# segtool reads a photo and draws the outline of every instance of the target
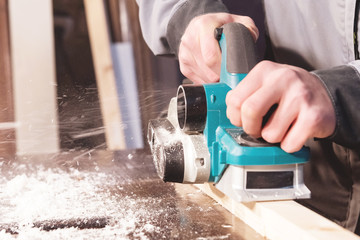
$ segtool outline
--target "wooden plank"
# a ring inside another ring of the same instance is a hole
[[[195,185],[236,216],[242,220],[260,234],[268,239],[285,240],[291,239],[294,240],[300,239],[323,240],[334,240],[343,239],[352,240],[359,239],[359,236],[345,229],[333,222],[325,218],[303,206],[293,201],[276,201],[262,202],[240,203],[231,199],[222,193],[209,183],[205,183],[204,185]]]
[[[1,86],[0,91],[0,123],[14,122],[13,90],[12,87],[11,66],[10,49],[10,39],[8,15],[8,0],[0,0],[0,67],[0,82]],[[15,138],[15,131],[14,127],[9,129],[0,129],[0,156],[2,157],[11,156],[15,155],[16,151]]]
[[[110,41],[110,36],[105,11],[104,0],[84,0],[85,9],[91,47],[99,95],[101,108],[105,130],[106,141],[108,149],[113,150],[118,150],[125,149],[126,145],[120,109],[116,87],[115,77],[112,60]]]
[[[52,1],[32,0],[11,0],[9,3],[9,10],[12,69],[14,91],[15,113],[15,119],[18,124],[16,133],[17,153],[21,155],[26,154],[53,153],[59,151],[59,146],[56,89],[55,60],[54,45],[53,12]]]

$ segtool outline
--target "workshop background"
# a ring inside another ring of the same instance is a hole
[[[353,234],[293,201],[243,204],[234,202],[208,185],[198,186],[162,182],[157,176],[147,142],[146,135],[148,120],[165,116],[170,98],[174,97],[178,86],[183,80],[176,59],[154,56],[144,42],[138,20],[138,8],[134,0],[0,0],[0,239],[291,239],[357,239]],[[263,17],[258,10],[261,6],[261,1],[223,1],[237,13],[251,15],[260,29],[264,28]],[[257,43],[259,60],[263,57],[265,50],[265,39],[262,35]]]
[[[61,149],[92,148],[97,147],[104,148],[105,136],[101,113],[94,69],[83,1],[57,0],[54,4],[54,15],[57,76],[57,91],[59,111],[59,125],[61,144]],[[166,106],[170,98],[176,94],[176,88],[180,81],[180,75],[175,60],[170,58],[156,58],[147,47],[142,38],[138,17],[136,1],[123,1],[111,0],[105,2],[106,11],[110,37],[110,47],[115,61],[117,55],[125,55],[120,51],[116,51],[114,46],[118,45],[127,47],[130,52],[121,62],[114,62],[114,64],[124,65],[124,69],[135,72],[135,74],[119,74],[115,76],[119,88],[123,82],[136,86],[126,93],[134,97],[138,104],[129,101],[121,90],[118,91],[119,104],[125,118],[122,122],[126,132],[127,148],[140,148],[144,146],[146,135],[146,129],[148,120],[157,116]],[[136,125],[137,119],[128,118],[128,111],[138,112],[137,116],[141,116],[141,125]],[[140,133],[136,131],[126,131],[130,128],[139,128],[143,130],[140,136],[133,136]],[[137,138],[137,143],[133,138]]]
[[[235,238],[240,239],[246,236],[262,237],[214,201],[192,186],[165,184],[157,176],[146,141],[146,132],[149,119],[165,115],[169,101],[176,93],[177,87],[182,80],[176,60],[169,58],[156,58],[143,41],[138,19],[138,7],[133,0],[56,0],[52,1],[36,0],[0,0],[0,173],[0,239],[192,239],[206,237]]]

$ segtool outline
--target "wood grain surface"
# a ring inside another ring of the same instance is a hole
[[[121,114],[116,87],[116,82],[112,59],[111,52],[111,42],[104,1],[100,0],[84,0],[85,9],[88,28],[91,47],[99,96],[105,132],[106,141],[108,149],[115,150],[125,149],[126,146]]]
[[[204,185],[195,185],[215,200],[228,210],[247,224],[260,234],[267,239],[286,240],[290,239],[295,240],[299,239],[334,240],[342,239],[353,240],[360,238],[356,235],[333,222],[325,218],[305,207],[293,201],[278,201],[258,202],[242,203],[234,201],[214,187],[213,184],[205,183]]]

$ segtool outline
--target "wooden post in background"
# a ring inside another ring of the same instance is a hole
[[[59,151],[58,117],[57,112],[57,102],[56,85],[55,62],[54,37],[53,12],[52,1],[34,0],[8,0],[9,10],[10,37],[12,74],[14,94],[15,118],[17,124],[16,129],[16,150],[19,155],[54,153]]]
[[[108,14],[104,18],[109,21],[100,27],[98,22],[97,34],[93,37],[89,26],[90,38],[93,51],[93,58],[95,69],[97,68],[95,51],[101,51],[94,44],[93,39],[99,40],[100,36],[104,36],[113,38],[104,42],[127,42],[131,43],[135,66],[137,82],[136,80],[141,116],[141,127],[144,143],[148,142],[146,138],[148,122],[151,119],[159,117],[160,113],[166,110],[171,97],[175,96],[178,83],[178,69],[176,60],[168,58],[156,58],[146,44],[143,38],[139,21],[139,10],[135,0],[104,0],[108,11],[104,11]],[[84,0],[85,5],[95,4],[96,0]],[[99,28],[107,31],[101,33]],[[120,109],[126,112],[126,107]],[[106,55],[102,52],[103,59]],[[106,126],[105,119],[103,124]],[[101,81],[97,80],[99,85]],[[115,70],[112,67],[111,71]],[[88,22],[89,25],[91,19]],[[127,116],[125,115],[125,121]]]
[[[8,7],[8,0],[0,0],[0,87],[0,123],[13,123],[14,121],[13,89],[12,88],[11,63],[10,50],[9,24]],[[15,136],[15,129],[9,129],[0,127],[0,156],[2,157],[11,156],[15,155],[16,151]]]
[[[124,132],[116,87],[115,75],[112,60],[110,43],[111,44],[106,15],[105,8],[103,0],[84,0],[85,9],[88,28],[91,47],[99,96],[105,131],[106,142],[109,150],[118,150],[125,149],[126,147]]]

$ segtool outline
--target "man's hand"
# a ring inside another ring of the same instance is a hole
[[[294,152],[300,150],[308,138],[324,138],[329,136],[335,131],[336,119],[335,112],[330,98],[325,88],[319,79],[314,75],[301,68],[276,63],[268,61],[262,61],[252,69],[252,71],[241,81],[235,89],[229,92],[226,99],[227,107],[227,115],[233,125],[242,126],[245,132],[255,137],[260,137],[271,143],[276,143],[281,142],[281,148],[287,152]],[[264,127],[262,127],[263,118],[269,110],[274,104],[279,104]]]
[[[178,56],[180,65],[180,70],[184,76],[196,83],[215,82],[219,80],[221,64],[221,54],[218,42],[214,37],[214,29],[227,23],[234,22],[239,22],[246,26],[250,31],[255,41],[259,36],[258,30],[252,19],[248,17],[224,13],[212,13],[199,16],[195,18],[190,22],[181,39]]]

